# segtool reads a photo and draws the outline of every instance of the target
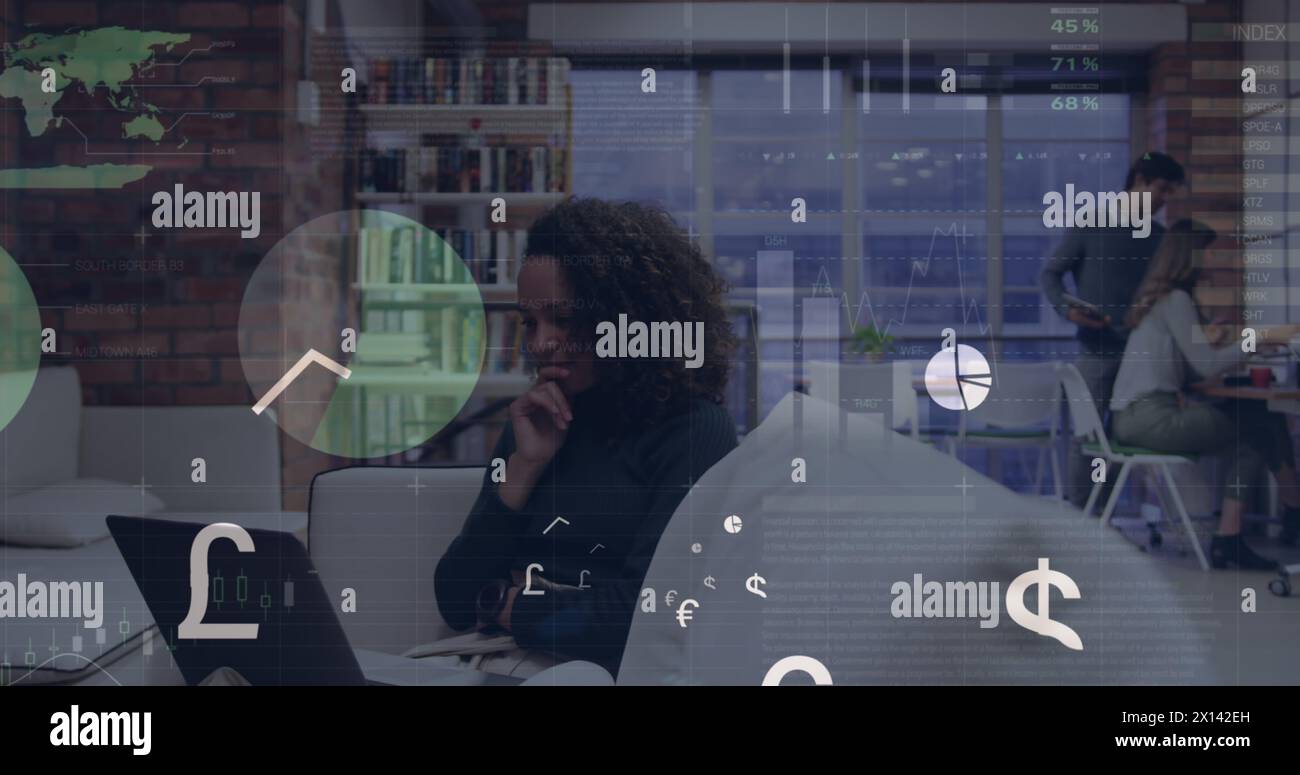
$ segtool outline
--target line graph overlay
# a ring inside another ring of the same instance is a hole
[[[960,244],[967,236],[963,228],[954,220],[947,228],[939,226],[933,227],[927,254],[923,259],[912,261],[900,316],[889,318],[882,324],[875,311],[870,291],[864,287],[856,305],[851,304],[847,292],[840,293],[842,307],[847,314],[850,333],[856,332],[863,310],[867,311],[870,324],[885,335],[890,334],[894,326],[905,326],[918,276],[923,280],[929,275],[934,258],[936,245],[941,237],[950,237],[957,266],[957,279],[962,316],[961,323],[965,326],[974,320],[980,337],[989,335],[992,324],[985,323],[979,311],[980,299],[967,297],[962,270],[963,256]],[[816,282],[817,287],[831,287],[830,275],[822,267]],[[864,257],[863,261],[869,261],[871,257]]]
[[[259,415],[299,376],[313,363],[323,366],[344,379],[351,378],[352,371],[314,349],[309,349],[267,392],[252,408],[254,414]]]

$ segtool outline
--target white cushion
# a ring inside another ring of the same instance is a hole
[[[92,542],[110,535],[104,518],[110,514],[129,515],[144,515],[160,510],[164,503],[151,493],[126,484],[99,479],[75,479],[68,481],[4,497],[0,514],[0,543],[45,547],[72,547]]]
[[[168,511],[279,512],[281,505],[279,428],[271,418],[252,414],[247,405],[166,407],[86,406],[81,417],[80,463],[75,476],[133,483],[144,481],[165,504]],[[195,482],[192,478],[194,459],[205,459],[206,482]]]
[[[25,403],[0,435],[0,481],[9,493],[51,485],[77,477],[82,413],[80,381],[76,369],[72,367],[40,368]]]

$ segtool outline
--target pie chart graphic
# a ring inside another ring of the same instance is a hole
[[[20,411],[33,388],[41,358],[41,344],[42,330],[39,307],[20,265],[0,246],[0,429],[4,429]]]
[[[251,411],[278,424],[287,435],[322,453],[352,459],[388,457],[420,446],[448,426],[471,398],[483,364],[486,338],[484,305],[468,264],[436,231],[397,213],[375,210],[337,212],[308,221],[284,236],[258,265],[247,285],[240,311],[238,334],[240,365],[256,402]]]
[[[960,344],[954,348],[942,350],[929,361],[925,373],[925,384],[930,397],[943,408],[955,411],[976,409],[986,399],[992,386],[992,377],[989,365],[983,354],[971,346]]]

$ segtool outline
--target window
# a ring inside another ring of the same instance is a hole
[[[696,207],[693,161],[698,111],[697,78],[694,72],[663,70],[657,74],[657,91],[652,102],[641,93],[639,71],[574,70],[570,73],[573,102],[574,192],[581,196],[596,196],[658,203],[667,208],[686,229]]]
[[[1096,102],[1077,99],[1073,104],[1053,95],[1015,95],[1002,97],[1003,141],[1000,157],[1003,207],[1003,325],[1000,333],[1028,335],[1072,335],[1076,329],[1057,315],[1041,293],[1038,278],[1046,259],[1063,237],[1063,232],[1042,226],[1042,194],[1048,191],[1062,191],[1068,182],[1080,190],[1111,191],[1121,188],[1130,164],[1129,140],[1130,132],[1129,97],[1120,95],[1096,95]]]
[[[964,337],[1011,337],[1002,347],[1006,358],[1070,359],[1074,329],[1058,317],[1038,289],[1042,265],[1062,235],[1041,226],[1042,193],[1072,183],[1095,190],[1115,190],[1129,167],[1130,101],[1126,95],[1098,95],[1097,100],[1068,102],[1050,94],[997,96],[912,94],[907,114],[899,93],[871,92],[868,112],[848,75],[859,63],[840,63],[841,67],[791,70],[788,113],[781,69],[660,71],[654,107],[640,97],[638,71],[574,71],[575,191],[579,195],[656,200],[666,204],[733,287],[733,296],[756,306],[758,347],[762,361],[760,417],[799,381],[793,368],[796,310],[807,298],[834,297],[841,306],[840,335],[846,340],[858,325],[873,323],[898,337],[936,341],[942,328],[952,326]],[[807,203],[807,223],[791,221],[791,200],[798,195]],[[993,174],[1001,183],[990,192]]]
[[[861,260],[857,263],[859,296],[854,325],[872,325],[895,336],[918,336],[936,340],[944,327],[952,326],[963,336],[979,336],[987,320],[987,242],[986,237],[987,179],[987,98],[980,96],[942,95],[911,95],[908,113],[904,113],[901,93],[875,93],[870,96],[870,110],[858,116],[862,202]]]

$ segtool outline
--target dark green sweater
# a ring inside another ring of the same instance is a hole
[[[551,582],[586,589],[549,590],[542,596],[516,596],[511,617],[514,637],[522,647],[599,663],[616,675],[641,587],[661,535],[687,490],[714,464],[736,446],[735,424],[724,409],[711,401],[695,400],[686,411],[651,428],[611,439],[607,436],[616,406],[593,390],[572,401],[574,419],[563,447],[547,467],[519,513],[502,503],[487,471],[481,492],[463,527],[436,568],[435,593],[442,616],[455,629],[464,630],[476,625],[475,602],[481,587],[497,579],[509,579],[511,569],[523,572],[531,562],[542,564],[541,575]],[[507,459],[514,450],[513,430],[508,424],[492,456]],[[542,535],[557,517],[567,519]]]

